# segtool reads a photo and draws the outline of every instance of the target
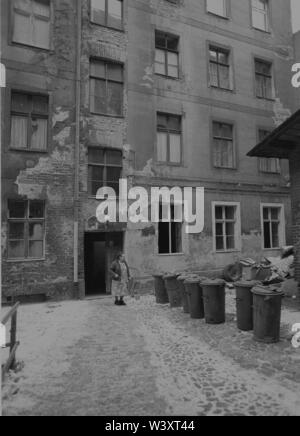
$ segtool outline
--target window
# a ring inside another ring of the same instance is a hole
[[[103,149],[94,147],[90,147],[88,153],[88,187],[89,195],[96,196],[98,189],[107,186],[113,188],[118,196],[119,193],[119,180],[121,179],[122,169],[122,151],[116,150]]]
[[[259,60],[255,60],[255,68],[256,90],[256,94],[257,98],[266,99],[273,99],[273,84],[272,65],[271,63]]]
[[[8,259],[41,259],[44,257],[45,233],[45,205],[43,201],[21,201],[18,200],[14,201],[9,201],[8,206]]]
[[[238,204],[213,203],[214,232],[215,244],[216,251],[231,251],[240,249],[240,239],[241,235],[240,224],[240,205]]]
[[[50,35],[51,19],[51,15],[50,0],[13,0],[13,25],[12,38],[13,42],[45,49],[49,49],[51,39]]]
[[[122,116],[123,112],[123,66],[119,64],[104,61],[92,60],[90,67],[90,104],[91,112],[99,114],[114,116]]]
[[[158,227],[158,234],[159,254],[177,254],[182,253],[182,223],[174,222],[175,216],[175,206],[173,205],[170,206],[171,210],[171,217],[170,222],[162,222],[162,217],[163,207],[161,203],[160,208],[160,221]]]
[[[267,0],[252,0],[252,23],[254,28],[267,32],[269,31],[269,1]]]
[[[229,90],[233,90],[233,84],[231,67],[230,62],[230,51],[220,48],[210,46],[209,50],[210,60],[210,86],[222,89]]]
[[[233,125],[219,122],[213,122],[213,146],[214,166],[218,168],[224,168],[233,169],[236,167],[235,156],[234,133],[234,129]]]
[[[179,37],[159,32],[156,32],[155,37],[155,44],[156,48],[155,57],[155,73],[161,75],[173,78],[179,78]]]
[[[94,23],[113,28],[118,29],[123,29],[123,0],[91,0],[91,21]]]
[[[181,164],[182,160],[182,134],[181,129],[182,120],[181,116],[158,113],[157,116],[157,158],[158,162],[164,162],[170,164]]]
[[[284,230],[285,226],[284,221],[284,210],[283,206],[273,205],[262,205],[262,217],[263,233],[263,237],[264,249],[277,249],[285,244],[285,239]]]
[[[213,14],[223,17],[228,17],[227,2],[227,0],[207,0],[207,11]]]
[[[281,168],[280,159],[274,158],[259,158],[259,171],[265,173],[281,174]],[[259,133],[259,142],[262,142],[270,133],[270,131],[262,130],[260,128]]]
[[[11,95],[11,129],[10,146],[17,149],[26,150],[44,151],[47,149],[49,108],[49,96],[36,95],[13,91]]]

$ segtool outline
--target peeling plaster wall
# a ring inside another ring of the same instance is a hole
[[[7,69],[7,89],[2,92],[6,110],[2,112],[3,139],[2,196],[3,223],[2,232],[3,278],[3,296],[12,296],[20,294],[46,293],[50,298],[69,298],[73,296],[73,200],[74,178],[74,117],[75,97],[74,86],[76,34],[74,0],[57,0],[53,1],[54,13],[53,49],[49,52],[23,46],[11,45],[7,39],[9,18],[10,1],[5,0],[1,6],[2,57]],[[7,199],[40,199],[46,202],[46,251],[44,260],[36,261],[12,261],[7,258]],[[10,149],[9,113],[10,103],[10,91],[13,89],[49,94],[50,105],[48,149],[46,153],[14,151]]]

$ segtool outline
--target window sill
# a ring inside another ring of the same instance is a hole
[[[252,26],[252,29],[256,31],[258,31],[264,34],[271,36],[272,32],[270,30],[266,30],[258,28],[257,28],[254,26]]]
[[[42,51],[48,53],[53,53],[56,51],[52,48],[47,48],[35,46],[26,43],[11,41],[10,45],[22,48],[25,48],[37,51]]]
[[[164,254],[158,253],[158,256],[163,257],[178,257],[183,256],[186,254],[184,253],[176,253]]]
[[[236,253],[240,253],[241,251],[241,249],[234,249],[230,250],[216,250],[214,251],[216,255],[217,254],[225,254]]]
[[[265,176],[277,176],[277,177],[281,176],[281,173],[277,172],[260,171],[259,171],[259,174]]]
[[[117,28],[103,24],[95,22],[95,21],[90,20],[90,24],[93,24],[91,25],[96,26],[100,28],[105,28],[109,30],[111,30],[122,33],[125,33],[125,30],[123,25],[122,28]]]
[[[46,258],[33,259],[29,259],[23,258],[25,259],[5,259],[5,262],[8,263],[22,263],[39,262],[45,262],[46,260]]]
[[[214,164],[214,169],[221,170],[232,171],[236,171],[238,170],[237,167],[225,167],[215,166]]]
[[[90,114],[93,115],[101,117],[112,118],[120,119],[124,119],[126,117],[123,115],[116,115],[104,114],[91,111],[90,110]]]
[[[234,94],[235,92],[236,94],[236,90],[234,89],[230,89],[218,87],[213,85],[209,85],[209,88],[216,90],[225,92]]]
[[[9,147],[9,151],[16,152],[34,153],[37,154],[35,153],[47,154],[48,152],[48,150],[40,150],[19,148],[13,147]]]
[[[225,15],[227,16],[217,14],[210,11],[206,11],[207,15],[211,16],[215,18],[219,18],[226,21],[230,21],[230,16]]]
[[[175,81],[179,81],[183,78],[179,77],[174,77],[161,74],[157,73],[153,73],[156,74],[154,75],[161,78],[170,80]]]
[[[256,96],[256,99],[261,101],[270,102],[275,102],[276,100],[274,97],[270,98]]]
[[[158,161],[154,162],[154,166],[155,165],[162,167],[166,166],[171,167],[175,167],[177,168],[184,167],[183,163],[177,163],[165,162],[161,162]]]

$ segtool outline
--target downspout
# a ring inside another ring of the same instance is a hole
[[[81,49],[82,27],[82,7],[81,0],[77,0],[77,37],[76,60],[76,74],[75,109],[75,139],[74,162],[74,169],[75,173],[74,178],[74,253],[74,284],[75,290],[79,282],[78,264],[79,252],[79,209],[80,207],[79,202],[80,198],[79,185],[80,151],[80,119],[81,97]]]

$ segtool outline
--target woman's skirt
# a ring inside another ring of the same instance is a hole
[[[128,286],[127,282],[123,281],[112,281],[112,296],[115,297],[124,297],[129,295],[128,290]]]

